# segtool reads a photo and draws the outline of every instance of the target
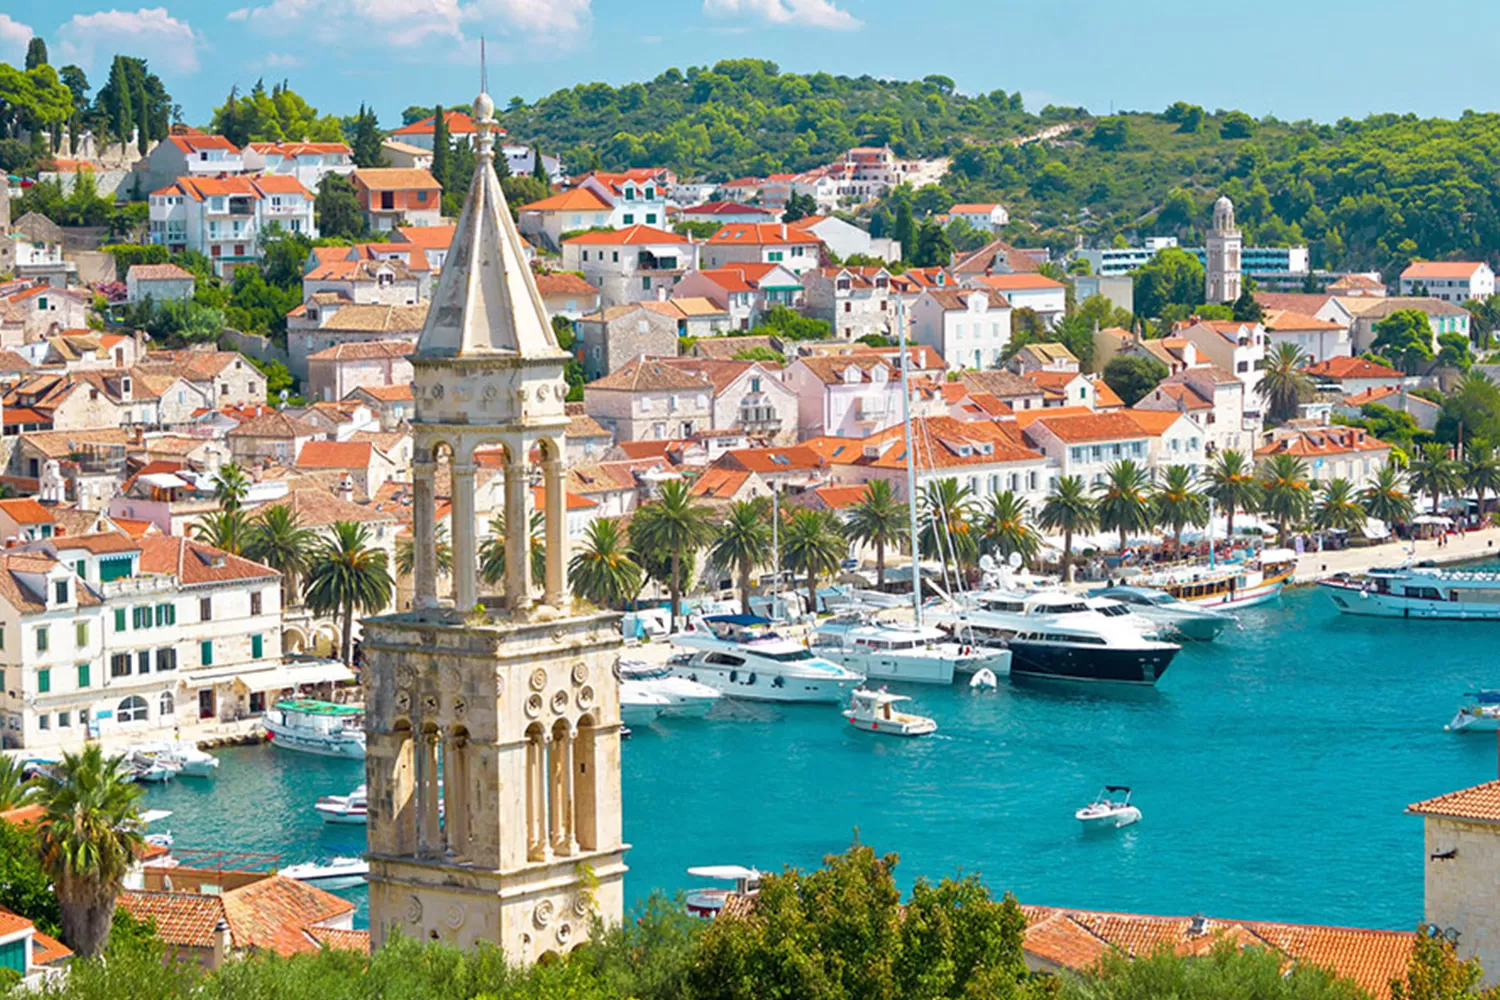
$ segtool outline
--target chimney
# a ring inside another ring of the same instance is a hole
[[[784,241],[787,237],[787,226],[785,222],[780,223],[780,236]]]
[[[338,489],[338,495],[341,500],[352,503],[354,500],[354,483],[351,475],[346,473],[340,481]]]
[[[213,952],[211,968],[218,968],[228,959],[231,946],[231,936],[228,921],[221,917],[213,927]]]

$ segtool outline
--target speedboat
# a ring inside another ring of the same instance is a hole
[[[363,726],[363,709],[352,706],[308,699],[291,699],[278,702],[265,714],[264,725],[273,746],[318,755],[361,759],[365,756],[366,742]]]
[[[128,776],[137,783],[167,783],[178,773],[178,768],[169,761],[151,758],[134,751],[126,755],[124,763],[128,771]]]
[[[159,761],[170,767],[175,767],[179,775],[193,777],[214,777],[220,762],[215,756],[199,749],[194,744],[184,741],[146,744],[131,749],[131,755],[144,760]]]
[[[1000,673],[1008,673],[1010,658],[1009,650],[957,642],[940,628],[877,621],[859,612],[850,612],[818,626],[810,635],[810,648],[818,655],[863,674],[867,679],[947,685],[952,683],[955,672],[968,673],[984,668]]]
[[[1457,570],[1427,566],[1403,566],[1395,568],[1374,568],[1363,574],[1341,573],[1318,581],[1318,586],[1326,590],[1340,613],[1358,616],[1435,620],[1500,621],[1500,573],[1489,571]]]
[[[1137,616],[1155,622],[1160,631],[1194,641],[1211,641],[1236,620],[1232,615],[1214,608],[1196,605],[1182,600],[1165,591],[1144,587],[1120,585],[1090,591],[1090,597],[1107,598],[1125,605]]]
[[[1076,811],[1075,818],[1081,822],[1085,829],[1113,829],[1137,823],[1141,818],[1141,811],[1130,803],[1131,789],[1127,786],[1107,786],[1099,794],[1092,803]],[[1124,793],[1124,798],[1120,800],[1113,800],[1108,797],[1113,793]]]
[[[657,693],[644,686],[641,682],[621,679],[620,688],[620,713],[622,722],[628,727],[642,727],[648,725],[664,713],[671,703],[667,697]]]
[[[362,784],[349,794],[320,797],[314,805],[315,810],[321,814],[325,823],[352,825],[366,825],[368,806],[367,804],[366,786]]]
[[[705,716],[722,697],[719,691],[706,685],[675,675],[669,665],[648,663],[640,660],[620,659],[619,664],[622,681],[628,681],[639,688],[667,699],[668,703],[660,714],[667,717],[698,718]]]
[[[326,889],[349,887],[364,881],[369,873],[369,864],[365,859],[357,857],[335,857],[324,863],[310,862],[292,865],[279,870],[279,875]]]
[[[736,895],[746,896],[755,894],[758,890],[761,874],[757,869],[736,865],[691,866],[686,873],[696,878],[733,883],[734,888],[704,887],[689,890],[685,898],[686,911],[691,915],[709,920],[719,915],[729,898]]]
[[[688,631],[672,636],[672,644],[693,651],[687,658],[674,657],[668,664],[673,674],[712,687],[726,697],[756,701],[842,703],[847,692],[865,680],[864,675],[817,655],[803,645],[770,631],[771,620],[752,615],[716,615],[691,619]]]
[[[874,733],[907,737],[926,735],[936,731],[936,722],[931,718],[895,711],[893,705],[912,700],[905,696],[891,694],[883,688],[879,690],[870,690],[861,688],[852,692],[850,707],[842,713],[855,728]]]
[[[1473,700],[1461,707],[1445,729],[1452,732],[1478,731],[1487,732],[1500,731],[1500,691],[1490,690],[1482,690],[1466,694]]]

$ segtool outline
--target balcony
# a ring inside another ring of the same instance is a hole
[[[177,581],[174,576],[167,574],[143,574],[138,576],[124,577],[97,585],[106,600],[121,597],[129,597],[158,594],[177,589]]]

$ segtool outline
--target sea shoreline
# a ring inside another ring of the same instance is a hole
[[[1299,557],[1295,574],[1289,586],[1313,586],[1319,580],[1337,573],[1360,573],[1379,566],[1395,566],[1407,561],[1443,564],[1470,562],[1500,556],[1500,529],[1492,527],[1449,536],[1445,545],[1440,546],[1437,540],[1397,541],[1374,546],[1306,553]]]

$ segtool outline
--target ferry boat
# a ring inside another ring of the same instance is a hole
[[[1500,573],[1439,568],[1430,566],[1404,566],[1395,568],[1374,568],[1363,574],[1340,574],[1318,581],[1341,613],[1360,616],[1444,620],[1500,620]]]
[[[363,710],[357,707],[307,699],[293,699],[278,702],[265,714],[264,725],[272,744],[285,749],[320,755],[361,759],[365,756],[366,740],[363,728]]]
[[[1154,621],[1163,632],[1194,641],[1211,641],[1236,620],[1232,615],[1212,607],[1201,607],[1182,600],[1164,591],[1138,586],[1113,586],[1090,591],[1090,596],[1113,599],[1129,607],[1136,615]]]
[[[1296,569],[1297,554],[1289,549],[1267,549],[1255,562],[1169,568],[1141,573],[1130,577],[1129,584],[1159,590],[1194,607],[1222,609],[1248,608],[1276,601],[1286,584],[1291,581]]]
[[[693,651],[689,657],[674,656],[669,663],[672,674],[712,687],[728,698],[758,701],[826,703],[842,703],[848,691],[864,681],[865,676],[814,654],[811,650],[770,630],[771,620],[751,615],[716,615],[693,619],[688,631],[672,636],[672,644]]]
[[[1488,732],[1500,731],[1500,691],[1481,691],[1469,692],[1467,696],[1472,700],[1461,707],[1445,729],[1451,732],[1479,731]]]
[[[998,674],[1009,673],[1010,650],[953,641],[943,630],[935,627],[884,623],[855,612],[841,615],[815,629],[810,636],[810,648],[814,653],[865,675],[867,679],[914,683],[950,685],[956,672],[970,674],[985,667]]]
[[[361,784],[349,794],[319,797],[313,808],[322,816],[324,823],[346,825],[363,825],[367,824],[368,806],[365,784]]]
[[[907,737],[926,735],[936,731],[937,725],[934,719],[893,710],[894,705],[911,699],[905,696],[891,694],[884,689],[877,690],[857,689],[851,693],[850,708],[841,713],[855,728],[874,733]]]
[[[761,873],[755,869],[737,865],[712,865],[687,868],[687,874],[696,878],[733,883],[733,888],[703,887],[688,891],[685,898],[686,910],[690,915],[705,919],[711,919],[719,915],[729,898],[736,895],[746,896],[755,894],[758,890]]]
[[[629,683],[643,690],[666,700],[660,714],[667,717],[688,718],[703,718],[722,697],[718,690],[673,674],[670,665],[654,664],[639,660],[619,659],[622,684]]]

